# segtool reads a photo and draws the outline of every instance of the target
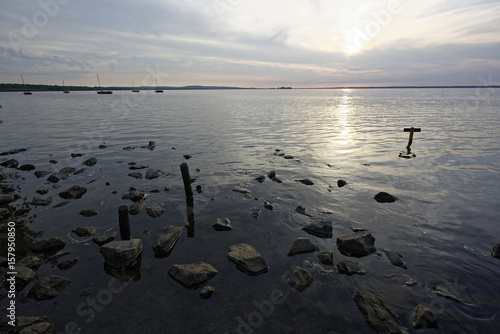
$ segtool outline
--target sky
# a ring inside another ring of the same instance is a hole
[[[97,86],[97,72],[103,86],[160,86],[210,85],[266,88],[280,86],[303,87],[442,85],[473,85],[500,84],[500,1],[496,0],[185,0],[26,0],[20,1],[0,0],[0,83],[20,83],[22,73],[26,82],[32,84],[56,84]]]

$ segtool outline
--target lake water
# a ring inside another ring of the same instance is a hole
[[[399,316],[403,324],[412,331],[413,311],[418,304],[428,305],[437,316],[441,333],[495,333],[500,323],[500,260],[491,257],[491,247],[500,243],[500,89],[470,89],[243,90],[139,92],[117,91],[112,95],[98,95],[93,92],[47,92],[24,96],[19,93],[0,93],[0,152],[26,147],[27,151],[0,158],[0,162],[14,157],[21,164],[35,164],[36,170],[57,171],[66,166],[81,168],[83,160],[95,156],[99,163],[54,185],[30,172],[2,169],[21,196],[13,205],[31,201],[38,189],[47,188],[54,202],[49,206],[33,207],[28,216],[17,218],[18,259],[26,253],[26,247],[35,232],[43,231],[43,237],[63,236],[78,226],[95,226],[98,234],[118,230],[118,206],[131,203],[121,197],[132,186],[147,192],[146,206],[138,215],[130,215],[132,237],[144,240],[141,263],[121,287],[104,267],[104,260],[93,241],[68,242],[64,250],[81,259],[76,266],[64,272],[46,261],[37,272],[38,276],[60,275],[73,280],[55,299],[43,301],[22,298],[18,302],[18,316],[47,315],[59,334],[75,324],[85,333],[328,333],[372,333],[352,298],[356,290],[376,294]],[[187,161],[196,185],[204,187],[194,198],[194,238],[185,231],[168,257],[156,259],[151,246],[165,225],[186,225],[187,208],[179,165]],[[323,249],[332,249],[335,264],[342,260],[359,261],[367,275],[324,274],[310,265],[318,262],[315,252],[287,257],[288,250],[298,237],[306,237]],[[200,299],[199,290],[187,290],[170,278],[167,271],[175,263],[209,262],[219,273],[206,284],[216,287],[214,295],[208,300]],[[367,228],[375,238],[375,248],[399,252],[408,269],[393,266],[383,252],[358,259],[344,256],[337,249],[335,238],[352,233],[352,228]],[[226,256],[230,245],[248,242],[269,262],[269,272],[251,277],[237,270]],[[285,282],[296,264],[307,269],[318,282],[303,292],[292,290]],[[307,234],[300,229],[315,218],[333,221],[333,239],[323,239]],[[165,171],[164,176],[151,180],[128,177],[130,162]],[[56,194],[76,184],[89,189],[82,198],[58,207],[63,200]],[[403,127],[420,127],[412,143],[413,159],[397,158],[407,145],[408,136]],[[234,228],[228,232],[217,232],[210,227],[218,217],[230,219]],[[382,190],[399,198],[395,203],[377,203],[372,197]],[[158,218],[148,217],[145,208],[160,205],[166,212]],[[283,183],[253,180],[272,171]],[[78,213],[86,207],[95,207],[100,214],[87,219]],[[236,186],[245,187],[253,193],[251,200],[231,190]],[[410,287],[401,283],[397,275],[410,275],[418,284]],[[463,302],[436,295],[435,288],[446,291]],[[294,209],[301,204],[313,218],[298,214]],[[251,215],[252,206],[263,210],[257,219]],[[273,211],[263,208],[264,199],[275,205]],[[150,141],[156,141],[156,149],[140,148]],[[305,185],[295,180],[311,179],[315,185]],[[336,187],[339,178],[349,183],[343,188]],[[81,153],[85,156],[71,159],[71,153]],[[275,153],[291,155],[294,159],[285,159]],[[20,295],[26,295],[30,285]]]

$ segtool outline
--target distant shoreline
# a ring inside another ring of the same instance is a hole
[[[62,91],[66,90],[71,91],[96,91],[101,89],[112,90],[130,90],[134,89],[143,90],[153,90],[157,89],[170,90],[260,90],[271,89],[282,90],[283,87],[266,88],[246,87],[216,86],[206,86],[198,85],[174,87],[175,86],[165,86],[153,87],[149,86],[131,87],[123,87],[111,86],[105,87],[73,86],[45,85],[39,84],[27,85],[27,89],[30,91]],[[295,89],[431,89],[454,88],[500,88],[500,85],[479,85],[459,86],[455,85],[451,86],[445,86],[441,85],[437,86],[431,86],[427,85],[425,86],[353,86],[331,87],[316,87],[312,88],[294,87],[286,87],[286,90]],[[0,92],[23,92],[25,90],[22,84],[0,83]]]

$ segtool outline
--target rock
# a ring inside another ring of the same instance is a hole
[[[36,169],[36,167],[34,165],[30,164],[25,164],[18,167],[19,170],[26,171],[30,171]]]
[[[386,250],[385,248],[384,252],[390,261],[394,266],[397,266],[407,269],[407,267],[405,263],[401,261],[402,256],[398,253],[390,250]]]
[[[155,206],[157,207],[150,207],[146,208],[147,215],[153,218],[155,218],[159,217],[163,214],[165,210],[161,207],[159,206]]]
[[[70,167],[64,167],[58,172],[52,174],[47,180],[51,182],[56,183],[62,179],[67,179],[70,175],[72,173],[76,170],[76,168]]]
[[[491,253],[493,257],[500,259],[500,244],[498,244],[492,247],[492,251]]]
[[[28,326],[18,332],[20,334],[51,334],[53,333],[54,325],[50,323],[46,322],[41,322],[30,326]]]
[[[164,233],[154,241],[153,248],[156,256],[167,255],[171,250],[184,230],[184,227],[180,226],[166,226],[164,229]]]
[[[59,194],[60,197],[64,199],[78,199],[82,197],[87,191],[87,189],[86,188],[75,185],[67,190],[60,193]]]
[[[129,192],[124,194],[122,197],[122,199],[128,199],[134,202],[138,201],[142,199],[145,199],[145,192],[141,190],[138,190],[132,187],[129,190]]]
[[[337,186],[340,188],[345,186],[347,183],[346,181],[339,179],[337,182]]]
[[[252,195],[251,191],[245,188],[239,187],[237,186],[232,189],[233,192],[241,193],[245,195],[245,197],[250,198],[252,197]]]
[[[66,278],[55,275],[50,275],[43,278],[30,289],[28,296],[33,298],[39,300],[51,299],[57,296],[59,292],[67,285],[73,281]]]
[[[408,275],[407,275],[392,274],[384,276],[384,277],[392,279],[396,281],[401,284],[411,287],[417,284],[417,283],[413,278]]]
[[[203,287],[200,293],[200,295],[203,299],[207,299],[210,298],[215,290],[214,287],[210,286],[207,286]]]
[[[447,288],[438,286],[435,286],[433,292],[438,296],[446,298],[460,303],[473,304],[469,302],[462,299],[456,295],[456,292],[449,292]]]
[[[146,202],[142,199],[140,199],[132,204],[129,208],[129,214],[134,215],[139,213],[142,209],[145,203]]]
[[[223,221],[219,218],[217,218],[215,223],[213,224],[212,225],[213,228],[218,231],[228,231],[232,229],[231,223],[229,219],[230,218],[225,218]]]
[[[13,159],[10,159],[8,160],[1,163],[0,162],[0,166],[2,166],[8,168],[17,168],[19,163],[17,160]]]
[[[108,147],[108,146],[104,144],[101,144],[97,147],[100,149],[104,149]]]
[[[15,199],[14,195],[12,194],[0,194],[0,205],[3,205],[8,204],[14,201]]]
[[[438,323],[436,318],[432,311],[431,311],[429,307],[422,305],[418,305],[415,309],[414,314],[414,318],[413,325],[415,329],[436,328],[438,328]]]
[[[265,208],[269,210],[273,210],[274,206],[268,201],[267,200],[263,200],[263,204],[264,208]]]
[[[90,158],[84,161],[83,164],[90,167],[90,166],[94,166],[97,162],[98,161],[95,157],[91,157],[93,158]]]
[[[251,214],[254,218],[258,218],[260,216],[261,210],[259,208],[255,207],[254,207],[252,208],[251,209]]]
[[[197,185],[196,188],[197,193],[202,193],[202,189],[203,189],[201,185]]]
[[[300,214],[310,217],[312,217],[312,216],[306,213],[306,208],[300,205],[296,207],[295,211]]]
[[[47,206],[51,204],[52,203],[52,199],[51,197],[44,199],[40,197],[36,196],[35,196],[31,202],[30,204],[36,206]]]
[[[15,149],[7,151],[0,153],[0,156],[10,155],[13,154],[15,154],[26,151],[28,150],[26,148],[22,148],[20,149]]]
[[[172,266],[169,270],[169,275],[176,281],[184,287],[190,289],[196,289],[199,285],[204,283],[213,277],[218,273],[214,267],[207,263],[201,262],[196,263],[186,264],[176,264]]]
[[[306,185],[314,185],[314,182],[309,179],[302,179],[298,180],[295,180],[302,183]]]
[[[91,236],[95,234],[96,229],[93,227],[77,227],[77,228],[72,230],[78,237],[82,237]]]
[[[312,242],[308,239],[303,237],[299,237],[294,243],[288,253],[288,256],[305,253],[313,252],[319,250],[319,247],[311,243]]]
[[[144,175],[140,172],[132,172],[130,173],[129,173],[126,175],[132,177],[136,179],[141,179],[143,176]]]
[[[91,240],[98,245],[101,246],[109,242],[113,241],[117,233],[116,232],[112,232],[110,233],[96,237],[95,237]]]
[[[34,252],[50,252],[59,250],[64,248],[65,246],[65,242],[63,238],[59,237],[51,237],[53,238],[48,238],[40,239],[36,240],[32,243],[31,248]]]
[[[53,164],[57,164],[59,162],[56,160],[52,159],[48,161],[50,162],[49,163]]]
[[[80,211],[79,214],[85,217],[90,217],[98,215],[98,213],[96,209],[94,208],[85,208]]]
[[[253,179],[259,182],[260,183],[264,182],[265,178],[265,177],[266,176],[263,175],[259,176]]]
[[[35,174],[34,175],[38,178],[44,177],[52,173],[49,171],[37,171],[33,173]]]
[[[157,178],[162,175],[164,174],[164,172],[160,170],[150,169],[149,168],[146,172],[146,174],[145,178],[149,180]]]
[[[156,146],[156,142],[154,141],[149,141],[147,148],[151,150],[155,150],[154,149]]]
[[[62,270],[67,270],[74,266],[74,265],[78,263],[79,259],[78,257],[73,257],[71,258],[66,260],[58,264],[58,268]]]
[[[295,266],[293,271],[289,277],[288,280],[288,285],[289,285],[297,290],[302,292],[303,291],[309,287],[315,280],[306,269],[303,268],[298,266]]]
[[[4,218],[5,217],[9,214],[9,209],[5,207],[0,207],[0,219]]]
[[[380,192],[374,196],[375,200],[380,203],[390,203],[395,202],[398,198],[385,192]]]
[[[290,160],[295,158],[291,155],[284,155],[283,158],[286,159],[290,159]]]
[[[3,256],[0,256],[0,268],[7,268],[8,266],[8,258]]]
[[[133,165],[128,168],[131,170],[137,170],[149,168],[149,166],[143,165]]]
[[[235,264],[238,269],[252,276],[258,275],[267,272],[269,268],[268,264],[256,250],[253,246],[246,244],[243,243],[230,246],[229,251],[227,255],[229,260]]]
[[[136,264],[138,256],[141,254],[143,246],[141,239],[130,239],[132,240],[112,241],[105,244],[100,248],[100,252],[104,258],[106,263],[111,267],[118,270],[129,268]]]
[[[324,251],[320,251],[317,255],[318,259],[322,264],[329,265],[333,265],[334,263],[334,255],[332,250],[322,250]]]
[[[183,155],[183,157],[187,160],[191,158],[193,156],[189,155]]]
[[[78,153],[71,153],[71,157],[74,158],[81,157],[85,155],[86,154]]]
[[[267,174],[267,175],[270,179],[274,179],[276,176],[276,175],[275,171],[272,171]]]
[[[337,268],[339,272],[339,273],[351,276],[352,275],[357,274],[362,275],[366,274],[366,271],[361,268],[359,264],[360,263],[349,261],[341,261],[337,264]]]
[[[16,328],[14,333],[19,333],[27,334],[25,333],[34,334],[52,334],[53,325],[46,322],[47,318],[46,316],[40,317],[24,317],[18,316],[16,320]],[[40,326],[42,324],[47,324],[52,326],[47,327],[46,325]]]
[[[353,234],[337,238],[337,246],[341,253],[347,256],[362,257],[370,254],[376,251],[374,244],[375,238],[367,231],[363,231],[361,232],[357,232]]]
[[[316,236],[322,238],[332,238],[332,222],[327,220],[323,220],[319,221],[315,221],[308,224],[304,227],[301,229],[308,233]]]
[[[35,256],[28,256],[19,261],[16,265],[16,267],[19,266],[23,266],[31,269],[35,271],[39,268],[42,263],[42,261],[39,257]]]
[[[49,189],[38,189],[40,190],[36,190],[36,194],[37,193],[41,195],[44,195],[48,193],[49,191]]]
[[[20,291],[29,284],[34,277],[35,275],[35,271],[30,268],[22,266],[17,265],[15,269],[16,274],[15,275],[15,280],[16,288],[17,286],[19,291]]]
[[[404,334],[408,334],[407,329],[402,324],[398,317],[391,309],[386,306],[380,298],[374,295],[357,291],[354,296],[354,300],[358,308],[364,316],[366,321],[375,332],[380,333],[397,334],[399,333]]]

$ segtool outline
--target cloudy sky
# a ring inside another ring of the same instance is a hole
[[[103,86],[154,85],[176,86],[191,85],[222,85],[248,87],[274,87],[279,86],[308,87],[411,85],[465,85],[500,84],[500,1],[496,0],[185,0],[26,0],[20,1],[0,0],[0,82],[19,83],[21,72],[26,81],[33,84],[58,84],[95,86],[98,72]]]

